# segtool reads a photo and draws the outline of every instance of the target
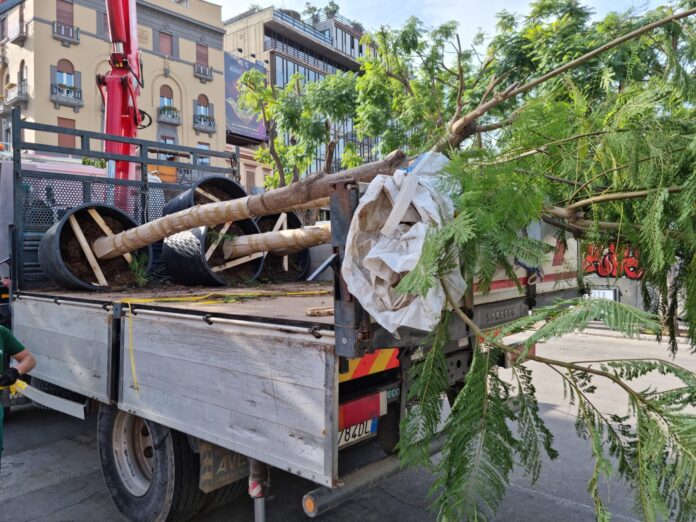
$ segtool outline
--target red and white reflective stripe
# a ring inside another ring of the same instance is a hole
[[[341,430],[361,423],[365,421],[385,415],[387,412],[387,394],[385,390],[356,399],[347,402],[339,405],[339,425],[338,429]]]

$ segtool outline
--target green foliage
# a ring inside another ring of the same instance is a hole
[[[550,258],[550,246],[526,237],[526,228],[542,219],[568,232],[559,234],[560,241],[571,241],[570,233],[580,236],[585,245],[615,243],[620,262],[625,249],[637,251],[642,263],[644,288],[655,293],[655,316],[612,301],[580,298],[548,306],[500,328],[499,336],[474,349],[471,368],[444,430],[445,450],[436,472],[435,494],[440,520],[485,519],[497,511],[514,463],[521,464],[533,482],[539,475],[542,454],[554,458],[551,436],[540,417],[530,370],[522,362],[529,357],[554,367],[563,381],[569,401],[577,408],[577,434],[589,441],[595,465],[588,487],[599,521],[611,518],[598,487],[602,478],[618,473],[634,486],[639,510],[645,519],[694,519],[694,501],[696,421],[686,408],[695,398],[694,374],[663,361],[620,361],[578,364],[543,360],[527,352],[532,344],[582,329],[591,321],[599,320],[627,335],[669,332],[671,351],[676,351],[676,321],[682,302],[692,344],[696,348],[696,134],[694,74],[696,52],[694,19],[682,19],[632,40],[536,87],[527,95],[508,99],[474,121],[481,127],[494,122],[492,133],[474,132],[473,139],[448,153],[447,189],[454,197],[456,219],[428,233],[418,265],[398,283],[401,292],[425,296],[451,268],[459,266],[467,283],[486,293],[499,269],[515,280],[515,262],[538,267]],[[413,17],[398,29],[384,27],[363,39],[379,52],[363,61],[362,74],[356,81],[356,127],[362,136],[379,136],[382,152],[399,147],[412,154],[424,151],[447,130],[450,122],[476,108],[506,87],[545,74],[594,48],[669,14],[672,8],[663,6],[649,12],[629,11],[596,18],[589,8],[574,0],[536,0],[525,18],[504,12],[499,15],[497,32],[485,52],[479,52],[480,37],[471,51],[457,39],[455,22],[430,29]],[[408,463],[426,463],[425,442],[433,436],[445,384],[443,323],[433,333],[432,347],[412,372],[411,414],[402,422],[401,459]],[[630,416],[606,416],[591,401],[597,378],[619,383],[629,399]],[[633,390],[631,381],[652,371],[679,377],[684,385],[669,391]],[[499,349],[518,356],[510,384],[501,380],[495,368]],[[503,345],[500,340],[509,333],[534,329],[521,350]]]
[[[106,168],[107,164],[106,160],[101,158],[97,158],[83,157],[81,161],[83,166],[84,165],[93,166],[100,168]]]
[[[492,369],[498,355],[497,350],[489,349],[485,351],[477,349],[474,353],[472,362],[464,388],[455,401],[445,429],[447,437],[441,460],[436,467],[436,480],[432,491],[442,491],[437,499],[440,519],[447,520],[458,520],[467,515],[484,521],[498,508],[506,489],[510,473],[513,469],[515,448],[518,443],[506,421],[514,419],[514,415],[504,398],[510,386],[498,378]]]
[[[408,415],[402,420],[400,429],[399,455],[402,460],[402,465],[413,466],[417,465],[430,466],[429,453],[429,441],[436,433],[441,416],[442,404],[442,397],[447,389],[447,366],[444,353],[445,346],[449,339],[448,329],[450,322],[450,313],[445,310],[437,327],[427,339],[424,345],[428,351],[425,355],[423,361],[412,368],[409,375],[415,384],[409,389],[406,400],[412,404],[412,413]]]
[[[146,285],[149,281],[148,269],[149,259],[147,254],[136,252],[131,254],[132,260],[129,265],[129,269],[137,286],[142,287]]]
[[[308,83],[300,74],[293,75],[284,88],[268,85],[265,75],[256,69],[244,73],[239,81],[240,106],[261,116],[267,128],[269,146],[257,149],[255,157],[262,164],[272,169],[272,175],[264,181],[266,188],[272,188],[295,181],[307,170],[319,151],[331,150],[351,137],[350,123],[355,116],[357,98],[355,73],[349,72],[337,72],[318,81]],[[347,149],[343,165],[354,166],[361,164],[362,160],[355,147],[351,145]],[[284,173],[286,183],[280,183],[280,171]]]

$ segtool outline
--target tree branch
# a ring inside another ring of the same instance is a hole
[[[647,25],[615,39],[554,70],[531,81],[521,86],[514,84],[503,91],[495,94],[491,100],[485,103],[485,97],[479,106],[453,123],[447,133],[430,149],[435,152],[443,152],[452,147],[456,147],[465,139],[475,133],[476,126],[472,124],[479,118],[503,102],[520,94],[526,93],[541,84],[607,51],[656,28],[686,17],[696,14],[696,7],[669,16]]]
[[[599,195],[582,200],[565,207],[569,211],[576,210],[592,204],[611,201],[622,200],[635,199],[644,197],[659,189],[647,189],[649,190],[644,190],[628,192],[611,193]],[[681,191],[682,187],[668,187],[666,190],[670,193],[677,193]]]
[[[604,371],[582,366],[574,363],[551,359],[527,353],[526,359],[542,363],[550,366],[561,367],[568,369],[600,376],[606,378],[621,387],[628,395],[632,397],[652,411],[656,409],[639,393],[629,386],[618,377],[610,373]],[[490,344],[506,352],[516,356],[520,356],[520,351],[501,342],[491,337],[480,329],[477,324],[462,311],[452,297],[444,283],[442,285],[448,302],[457,316],[465,323],[476,337],[484,339]]]

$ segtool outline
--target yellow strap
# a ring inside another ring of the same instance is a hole
[[[128,305],[129,336],[129,354],[131,369],[133,384],[137,396],[140,398],[140,391],[136,373],[136,368],[134,352],[133,339],[133,315],[132,310],[131,303],[127,303]]]
[[[125,304],[140,304],[155,303],[178,302],[197,302],[200,304],[210,304],[227,299],[242,298],[284,297],[318,296],[331,294],[332,290],[314,290],[310,291],[300,291],[278,292],[269,291],[265,292],[246,292],[233,294],[211,293],[201,295],[189,296],[176,296],[164,297],[142,298],[128,298],[120,301]]]
[[[27,385],[27,383],[21,380],[17,380],[15,384],[9,386],[10,395],[14,396],[19,394],[24,390],[26,389]],[[9,388],[8,387],[0,386],[0,391],[5,390],[3,389]]]

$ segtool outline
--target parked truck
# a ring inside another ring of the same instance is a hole
[[[98,147],[107,135],[22,121],[15,115],[13,126],[13,162],[2,164],[3,205],[10,186],[14,204],[9,223],[9,252],[0,252],[0,259],[10,256],[11,273],[10,298],[12,326],[16,336],[30,347],[38,362],[31,378],[34,386],[83,404],[82,413],[99,415],[97,435],[100,461],[107,488],[120,512],[129,520],[183,520],[232,500],[246,489],[249,474],[258,479],[265,465],[293,474],[317,484],[302,500],[304,512],[313,518],[399,470],[395,449],[399,439],[399,421],[407,412],[408,370],[422,355],[427,332],[401,329],[397,338],[375,324],[345,288],[339,270],[351,217],[361,193],[359,185],[337,192],[331,198],[332,261],[322,264],[334,268],[330,282],[306,281],[221,288],[182,288],[157,285],[140,289],[98,292],[68,291],[51,286],[37,263],[37,245],[43,234],[59,217],[51,206],[72,207],[89,203],[103,203],[118,187],[127,187],[135,204],[124,210],[137,222],[155,219],[167,200],[188,187],[162,183],[152,192],[146,174],[148,165],[165,165],[221,174],[227,169],[195,164],[200,150],[140,140],[129,140],[137,145],[141,182],[24,169],[25,151],[78,155],[113,160]],[[531,233],[558,247],[546,266],[517,268],[523,292],[501,272],[487,295],[469,294],[463,304],[482,328],[494,328],[552,300],[576,295],[577,249],[572,239],[559,242],[553,232],[540,226]],[[465,380],[473,340],[463,323],[453,320],[447,356],[449,384],[455,392]],[[47,135],[65,133],[76,135],[77,149],[23,141],[23,128]],[[352,451],[379,456],[345,474],[341,465],[346,448],[353,446]],[[46,212],[26,212],[27,205],[37,208],[36,200],[49,186],[54,197]],[[261,515],[263,493],[252,492]],[[162,159],[170,148],[180,163]],[[308,310],[333,310],[332,314],[308,315]],[[224,153],[206,151],[207,157],[224,158]]]

